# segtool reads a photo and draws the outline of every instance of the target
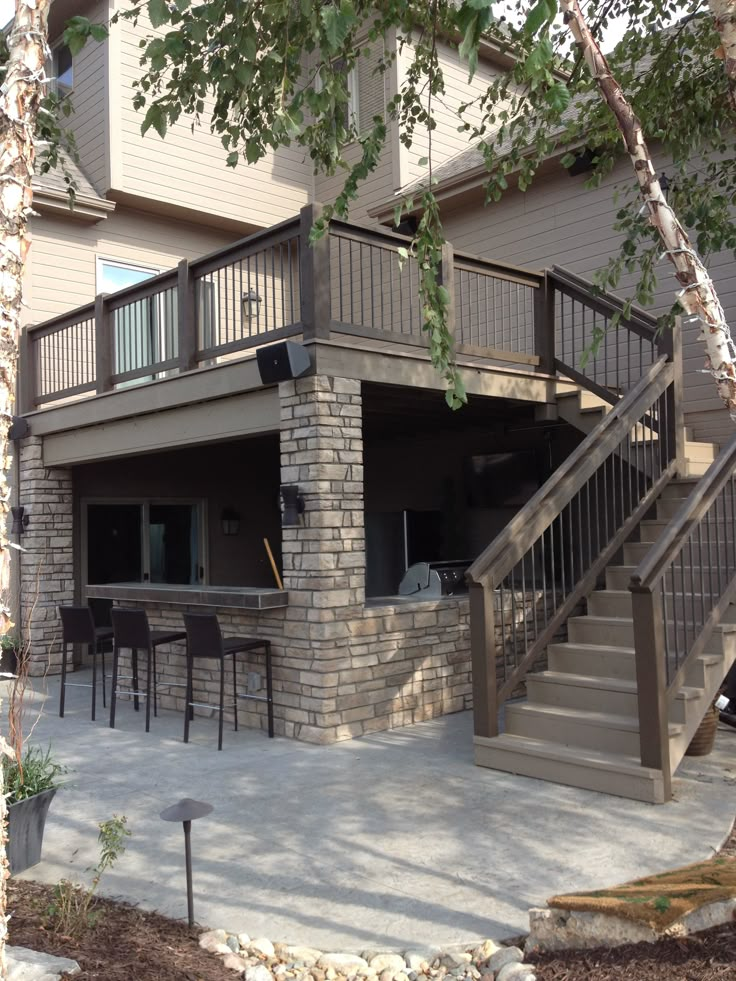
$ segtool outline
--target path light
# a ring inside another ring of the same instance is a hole
[[[185,836],[185,857],[187,890],[188,922],[191,929],[194,925],[191,848],[190,840],[191,824],[192,820],[205,816],[212,812],[213,808],[211,804],[194,800],[190,798],[184,798],[176,804],[169,807],[160,812],[160,819],[171,822],[182,822]]]

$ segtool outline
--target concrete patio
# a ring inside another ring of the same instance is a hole
[[[43,710],[30,743],[43,746],[50,740],[55,755],[71,768],[68,785],[53,802],[47,826],[43,862],[23,876],[52,883],[63,877],[86,881],[85,870],[97,862],[97,823],[115,814],[126,814],[132,838],[117,868],[103,879],[102,892],[178,918],[186,915],[182,831],[158,818],[162,809],[185,795],[213,803],[214,812],[193,826],[195,912],[199,923],[329,950],[437,946],[487,937],[504,938],[527,930],[527,910],[554,893],[609,884],[708,857],[728,834],[736,809],[736,731],[719,731],[716,750],[710,757],[686,760],[678,773],[674,802],[658,807],[477,768],[472,764],[472,719],[469,712],[324,748],[226,728],[223,752],[217,752],[215,720],[195,720],[190,745],[182,744],[182,716],[164,711],[145,735],[143,712],[134,714],[131,702],[119,702],[117,730],[110,730],[101,706],[96,724],[89,720],[89,690],[68,688],[66,718],[58,719],[58,679],[51,679],[28,701],[26,732],[39,708]]]

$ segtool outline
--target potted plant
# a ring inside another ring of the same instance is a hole
[[[67,769],[52,757],[50,749],[43,750],[38,747],[25,748],[24,730],[25,696],[30,680],[29,666],[30,656],[28,645],[13,641],[16,657],[16,669],[8,690],[8,747],[2,759],[3,784],[8,807],[7,854],[11,874],[18,873],[39,863],[46,818],[51,802],[61,782],[60,777]]]
[[[19,873],[37,864],[40,860],[46,818],[52,800],[60,783],[60,778],[66,769],[52,758],[50,748],[45,751],[31,746],[19,759],[15,756],[4,756],[2,760],[4,784],[8,807],[8,831],[7,854],[11,874]]]
[[[0,639],[0,676],[7,675],[14,676],[17,670],[18,658],[20,643],[16,635],[12,634],[5,634]]]

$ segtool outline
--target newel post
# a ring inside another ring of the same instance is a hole
[[[534,304],[533,308],[534,324],[534,352],[540,359],[536,370],[541,373],[554,374],[555,348],[554,286],[546,270],[541,276],[539,285],[534,291]]]
[[[29,332],[29,327],[25,326],[21,332],[19,344],[19,364],[18,379],[19,383],[18,410],[20,414],[30,413],[36,409],[37,383],[37,349]]]
[[[491,737],[498,735],[495,622],[493,605],[494,599],[494,590],[480,582],[472,582],[469,587],[471,656],[474,727],[474,736]]]
[[[642,766],[658,770],[662,773],[664,802],[671,798],[671,768],[669,738],[667,684],[665,665],[666,652],[665,637],[666,626],[663,617],[660,585],[650,588],[632,580],[629,586],[632,596],[635,656],[639,722],[640,754]]]
[[[95,353],[96,375],[96,390],[97,394],[109,391],[113,388],[112,379],[114,362],[113,343],[113,319],[108,308],[107,299],[107,294],[98,294],[95,299]]]
[[[331,309],[330,250],[329,232],[311,246],[308,238],[315,221],[322,215],[323,206],[315,203],[302,208],[300,212],[300,243],[301,285],[301,317],[304,341],[319,338],[328,338],[330,334]]]
[[[455,284],[454,249],[450,243],[445,242],[442,247],[441,258],[441,284],[447,291],[449,295],[449,301],[447,307],[447,327],[450,334],[454,339],[456,336],[456,307]]]
[[[191,273],[188,260],[182,259],[178,264],[177,295],[178,368],[181,373],[196,368],[196,318],[195,281]]]
[[[675,458],[678,475],[684,475],[685,454],[684,389],[682,343],[683,318],[677,315],[672,329],[663,333],[659,343],[659,350],[666,355],[673,365],[673,383],[669,386],[665,395],[667,402],[667,444],[671,458]],[[696,321],[703,328],[699,317],[687,318],[688,322]]]

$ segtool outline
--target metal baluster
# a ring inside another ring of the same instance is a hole
[[[531,563],[532,593],[532,608],[534,613],[533,628],[533,636],[535,642],[538,637],[539,633],[538,626],[536,584],[536,556],[535,552],[537,543],[535,542],[532,546],[530,551]]]
[[[698,632],[696,628],[697,621],[695,592],[694,581],[694,565],[693,542],[692,531],[688,537],[688,547],[690,566],[690,581],[688,591],[690,596],[691,616],[693,626],[694,636],[696,637]],[[686,584],[683,581],[683,590]],[[699,625],[702,627],[702,623]]]
[[[504,681],[506,680],[506,641],[507,637],[506,622],[506,590],[502,582],[499,589],[500,610],[501,618],[501,642],[502,662]],[[491,591],[489,602],[493,603],[493,592]]]
[[[511,606],[512,628],[512,654],[514,667],[518,665],[517,644],[517,627],[516,604],[516,587],[515,576],[511,581]]]
[[[365,327],[364,304],[364,293],[363,244],[362,242],[358,244],[359,260],[359,271],[360,293],[360,325]]]
[[[527,600],[526,578],[525,565],[525,556],[523,555],[521,559],[522,587],[522,605],[523,627],[525,653],[529,650],[528,635],[528,631]]]
[[[271,255],[271,276],[272,288],[271,292],[272,296],[271,321],[271,328],[273,329],[277,326],[276,321],[276,312],[277,308],[276,299],[276,286],[275,263],[275,250],[273,245],[270,249]]]
[[[563,520],[564,512],[564,508],[560,513],[557,520],[559,524],[560,532],[559,548],[560,554],[561,579],[562,583],[562,594],[563,602],[567,595],[565,569],[565,553],[564,530],[564,524]]]
[[[547,533],[546,530],[542,532],[541,539],[541,559],[542,565],[541,569],[542,581],[543,605],[543,614],[545,629],[547,626],[547,595],[546,572],[546,556],[545,537]]]
[[[702,521],[697,524],[698,544],[698,552],[699,558],[698,563],[698,567],[700,574],[700,590],[701,612],[701,623],[704,624],[706,616],[705,609],[705,592],[704,561],[702,530]],[[691,566],[691,581],[692,587],[694,590],[695,567]]]
[[[664,582],[661,591],[662,617],[663,615],[664,633],[665,667],[667,682],[669,683],[671,673],[670,668],[670,647],[669,632],[667,628],[668,619],[667,618],[667,590]]]
[[[368,246],[370,281],[370,299],[371,321],[371,327],[375,330],[375,292],[374,283],[373,262],[375,250],[372,246]]]

